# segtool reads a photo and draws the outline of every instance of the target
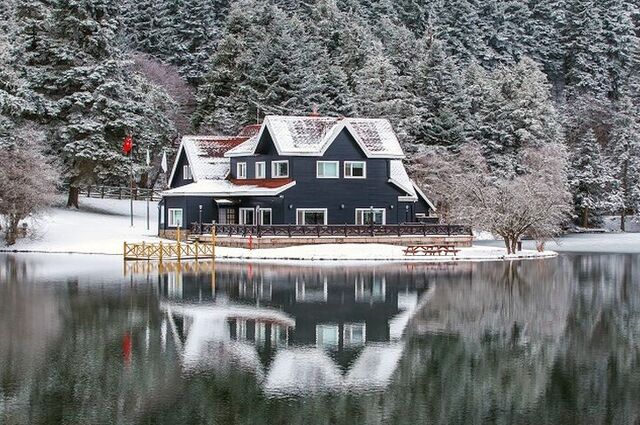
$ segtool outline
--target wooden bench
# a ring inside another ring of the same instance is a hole
[[[410,245],[403,249],[403,251],[405,256],[412,255],[432,255],[430,256],[439,255],[444,255],[453,254],[454,256],[461,250],[452,245]]]

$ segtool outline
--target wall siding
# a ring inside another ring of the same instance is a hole
[[[194,179],[184,179],[183,170],[183,165],[189,165],[188,160],[186,154],[183,149],[178,159],[178,163],[175,174],[174,173],[173,179],[170,183],[170,188],[180,187],[194,182]]]

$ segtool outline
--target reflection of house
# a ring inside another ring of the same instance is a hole
[[[403,351],[402,334],[421,296],[431,285],[423,280],[407,282],[407,274],[386,274],[365,270],[337,273],[321,269],[300,270],[295,275],[284,273],[257,273],[236,268],[236,273],[217,274],[214,287],[210,274],[186,274],[181,276],[182,297],[169,293],[169,284],[177,279],[161,276],[161,292],[169,298],[180,298],[165,303],[165,308],[175,326],[171,327],[184,346],[185,367],[194,368],[206,367],[225,368],[234,362],[255,371],[266,391],[273,393],[352,388],[364,385],[368,388],[383,386],[388,382]]]

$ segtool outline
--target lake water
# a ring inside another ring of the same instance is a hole
[[[570,254],[549,260],[420,266],[395,264],[387,265],[300,267],[281,265],[217,264],[213,274],[211,264],[123,264],[119,257],[52,255],[0,255],[0,424],[114,424],[425,424],[429,423],[640,424],[640,257],[636,254]]]

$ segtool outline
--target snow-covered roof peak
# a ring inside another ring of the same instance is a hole
[[[368,157],[375,158],[403,158],[404,154],[396,135],[389,121],[385,119],[375,118],[353,118],[310,116],[284,116],[270,115],[265,118],[259,133],[249,139],[244,143],[228,151],[224,156],[241,156],[254,154],[259,140],[265,129],[269,132],[280,155],[303,156],[321,156],[342,130],[347,129]]]

